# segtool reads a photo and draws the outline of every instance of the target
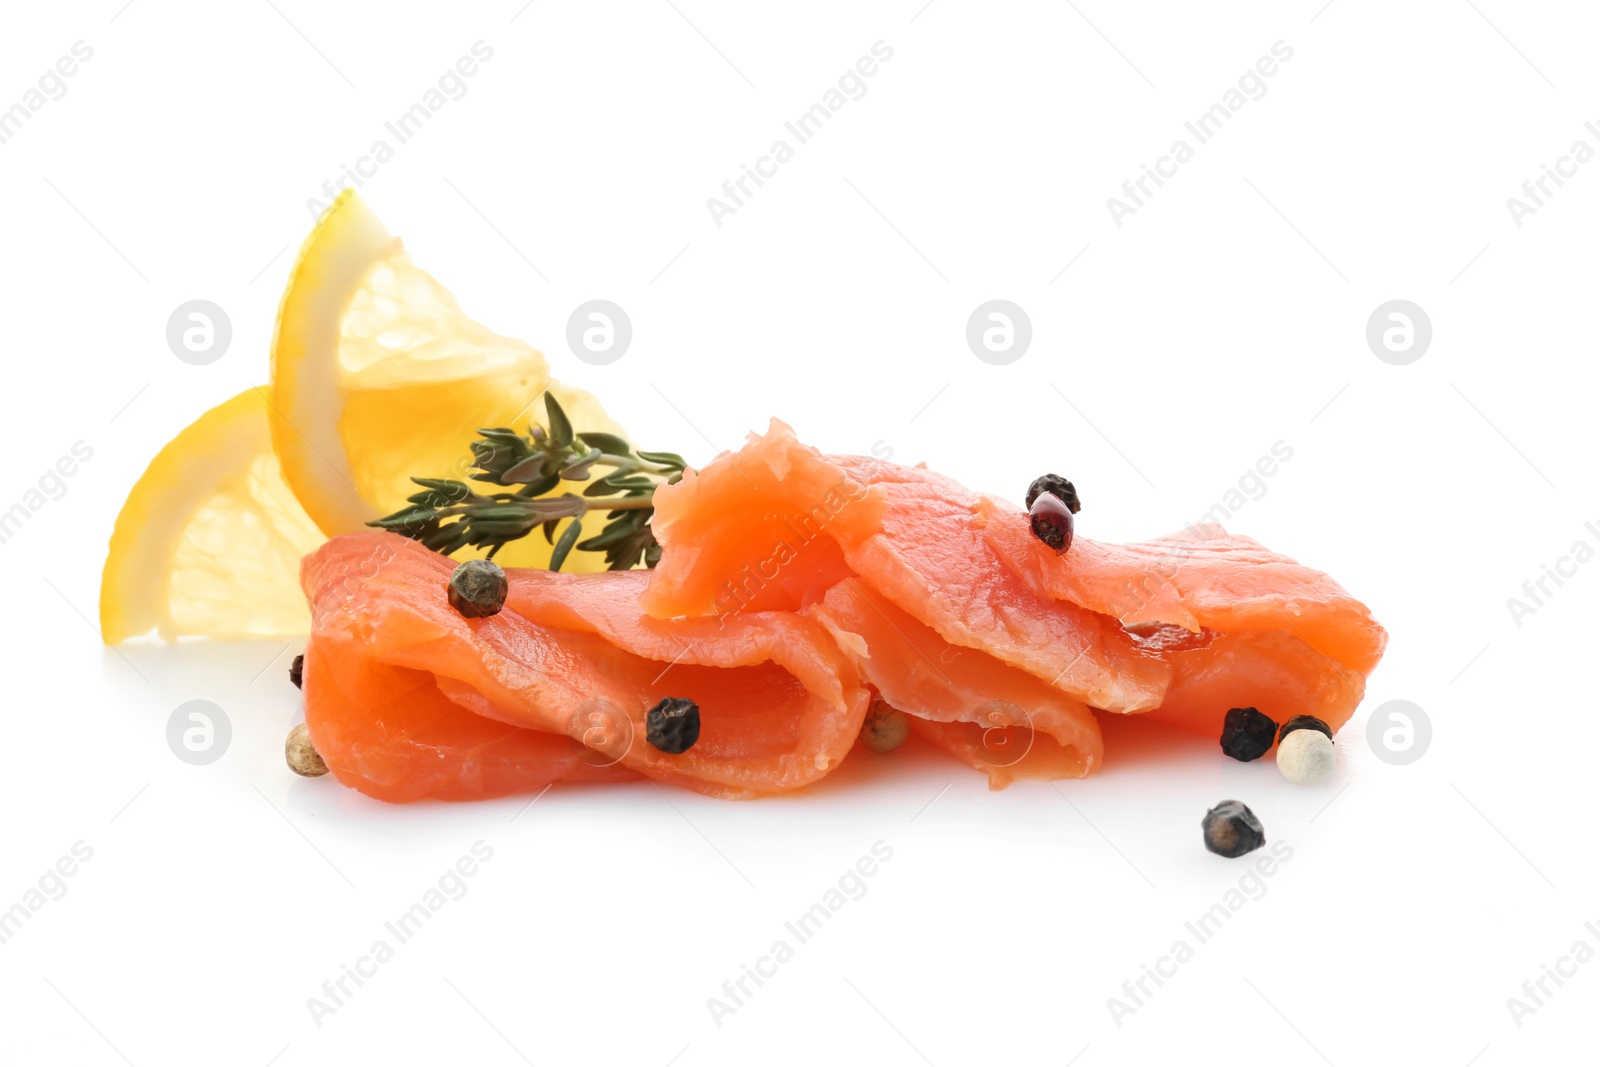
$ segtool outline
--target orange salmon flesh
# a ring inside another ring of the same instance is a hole
[[[446,600],[453,562],[393,533],[336,537],[304,560],[301,579],[314,615],[304,670],[306,721],[317,750],[339,781],[386,802],[478,799],[539,790],[554,782],[648,779],[724,798],[747,798],[802,789],[826,776],[851,752],[874,696],[911,717],[912,734],[985,774],[994,789],[1016,780],[1083,778],[1104,761],[1099,715],[1143,716],[1217,737],[1228,708],[1252,705],[1278,721],[1314,714],[1336,731],[1352,717],[1387,639],[1366,608],[1327,576],[1213,525],[1137,544],[1113,545],[1079,537],[1059,556],[1030,533],[1027,512],[924,469],[819,453],[775,419],[767,433],[655,492],[653,529],[664,551],[656,569],[580,575],[511,569],[505,608],[488,619],[464,619]],[[662,752],[646,741],[646,712],[667,696],[694,700],[701,714],[699,739],[681,755]]]

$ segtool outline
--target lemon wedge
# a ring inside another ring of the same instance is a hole
[[[368,522],[400,509],[417,489],[412,476],[465,480],[472,465],[470,445],[480,427],[508,426],[522,431],[546,421],[542,395],[549,388],[577,428],[625,435],[588,393],[551,382],[544,355],[522,341],[497,335],[465,314],[449,291],[411,261],[401,244],[353,191],[346,190],[327,211],[300,251],[281,305],[272,351],[271,434],[287,480],[315,523],[329,536],[362,530]],[[553,548],[538,534],[507,546],[495,557],[507,566],[546,566]],[[564,570],[603,570],[603,553],[572,552]],[[585,516],[585,537],[604,526],[603,514]]]
[[[576,428],[627,436],[589,393],[551,381],[543,355],[523,342],[497,335],[465,315],[449,291],[411,262],[400,243],[353,193],[347,192],[329,209],[301,250],[284,297],[273,342],[271,387],[248,390],[203,415],[164,447],[132,490],[117,520],[101,584],[102,638],[113,644],[154,631],[166,640],[193,635],[227,639],[305,634],[311,621],[298,579],[300,559],[332,535],[363,530],[367,522],[399,509],[416,489],[412,476],[466,479],[472,465],[470,447],[480,427],[545,425],[544,392],[555,396]],[[507,545],[496,557],[507,566],[547,567],[553,546],[537,534]],[[564,570],[603,570],[604,553],[572,551]],[[584,536],[596,535],[605,523],[603,513],[584,516]]]
[[[113,644],[155,631],[164,639],[191,636],[236,639],[304,634],[311,620],[298,580],[300,559],[325,539],[288,486],[272,446],[265,391],[252,388],[207,412],[173,439],[155,458],[128,496],[115,525],[102,578],[100,613],[103,640]]]

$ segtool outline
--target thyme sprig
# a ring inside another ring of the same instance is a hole
[[[540,530],[554,547],[548,568],[559,570],[574,547],[583,551],[604,551],[609,570],[625,570],[640,564],[654,568],[662,551],[651,530],[652,495],[657,485],[678,482],[686,463],[675,453],[638,450],[620,436],[601,432],[576,432],[556,399],[547,391],[544,396],[549,429],[534,424],[526,436],[508,428],[481,429],[471,447],[474,465],[467,476],[475,482],[516,488],[493,492],[479,492],[464,482],[450,479],[412,478],[423,490],[407,498],[409,506],[368,525],[403,534],[446,556],[468,546],[487,547],[490,559],[507,544]],[[562,519],[577,520],[590,511],[606,511],[608,522],[600,533],[580,543],[581,523],[572,521],[557,540],[554,533]],[[582,493],[550,494],[564,482],[590,482]],[[609,472],[595,478],[597,467]]]

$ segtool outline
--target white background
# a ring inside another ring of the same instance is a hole
[[[1600,921],[1594,827],[1593,565],[1516,626],[1505,603],[1600,521],[1593,479],[1593,255],[1600,163],[1588,165],[1518,229],[1505,202],[1600,119],[1594,15],[1581,5],[1351,0],[1203,5],[902,3],[502,2],[470,5],[104,2],[13,7],[0,40],[0,106],[10,106],[79,39],[95,54],[0,152],[6,387],[2,509],[81,439],[95,456],[1,552],[9,703],[0,907],[10,906],[80,839],[94,855],[0,952],[0,1059],[10,1063],[885,1063],[1497,1064],[1592,1061],[1600,962],[1586,965],[1518,1028],[1505,1003]],[[297,713],[283,645],[104,650],[91,628],[105,543],[124,494],[162,443],[205,408],[265,378],[272,317],[313,197],[481,38],[495,56],[361,192],[477,319],[543,348],[558,375],[595,390],[641,444],[706,460],[776,414],[826,450],[885,448],[1014,499],[1044,469],[1074,477],[1085,501],[1079,533],[1106,540],[1155,536],[1201,515],[1280,439],[1294,455],[1229,525],[1336,576],[1388,626],[1392,644],[1324,787],[1290,788],[1270,764],[1234,765],[1203,740],[1108,727],[1108,766],[1092,780],[987,791],[980,775],[928,754],[850,765],[809,795],[735,805],[635,784],[462,806],[387,807],[282,767],[282,735]],[[1249,869],[1200,849],[1199,816],[1223,796],[1247,800],[1294,858],[1120,1028],[1106,1005]],[[305,1005],[479,839],[494,850],[467,889],[319,1028]],[[1139,213],[1114,226],[1105,203],[1281,39],[1294,57]],[[840,113],[720,229],[704,204],[881,39],[895,54]],[[867,889],[719,1028],[705,1006],[878,840],[894,849]],[[233,348],[210,367],[181,364],[163,338],[172,308],[195,297],[218,302],[233,320]],[[1370,710],[1389,698],[1416,701],[1434,722],[1433,748],[1410,767],[1378,762],[1364,741]],[[567,315],[597,296],[629,311],[635,342],[618,363],[587,367],[565,350]],[[198,697],[225,707],[235,734],[224,759],[197,769],[172,757],[163,732],[174,707]],[[1396,297],[1421,304],[1434,324],[1431,349],[1408,367],[1379,362],[1363,339],[1369,313]],[[1011,366],[984,365],[965,346],[966,317],[997,296],[1027,309],[1033,346]]]

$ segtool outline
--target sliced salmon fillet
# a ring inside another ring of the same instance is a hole
[[[536,791],[556,781],[619,781],[638,777],[637,773],[561,734],[517,727],[477,716],[443,696],[431,674],[339,654],[340,640],[334,637],[307,655],[303,680],[307,720],[316,747],[338,780],[378,799],[399,804],[424,799],[475,800]]]
[[[987,546],[977,496],[937,473],[854,457],[829,457],[799,442],[791,428],[774,419],[766,435],[751,434],[745,448],[656,491],[652,527],[664,553],[640,605],[654,617],[719,615],[727,619],[750,610],[796,611],[820,600],[836,582],[853,574],[953,645],[983,650],[1091,706],[1130,712],[1158,707],[1171,679],[1171,664],[1145,650],[1116,619],[1064,600],[1044,601]]]
[[[1227,709],[1234,707],[1255,707],[1281,724],[1296,715],[1313,715],[1324,720],[1336,732],[1349,720],[1364,694],[1366,676],[1316,651],[1295,634],[1269,631],[1218,633],[1208,630],[1197,636],[1195,643],[1172,642],[1166,655],[1174,667],[1174,682],[1161,706],[1149,714],[1154,721],[1165,721],[1218,738]]]
[[[655,493],[653,529],[664,551],[653,571],[576,575],[512,570],[505,609],[492,618],[467,620],[447,605],[446,584],[454,563],[394,534],[338,537],[305,560],[302,576],[315,619],[306,662],[306,715],[314,743],[339,779],[385,800],[460,799],[536,789],[554,781],[606,781],[642,776],[723,797],[746,797],[802,788],[837,767],[856,740],[873,691],[910,716],[915,733],[988,776],[993,789],[1018,779],[1084,777],[1103,761],[1097,713],[1146,714],[1215,735],[1228,708],[1251,705],[1279,720],[1315,713],[1336,729],[1352,715],[1387,639],[1366,608],[1327,576],[1214,526],[1127,546],[1080,538],[1061,556],[1034,539],[1023,510],[926,470],[818,452],[775,419],[766,433]],[[701,707],[701,737],[688,752],[669,756],[644,741],[646,711],[664,697],[688,697]]]
[[[806,612],[821,621],[889,705],[913,717],[913,727],[947,751],[989,775],[992,785],[998,787],[1017,777],[1084,777],[1101,764],[1103,753],[1100,731],[1088,706],[982,651],[953,645],[855,577],[842,580]]]
[[[851,456],[827,456],[799,442],[790,428],[775,419],[767,433],[656,494],[655,530],[665,552],[641,603],[651,615],[736,615],[744,609],[799,610],[813,606],[887,700],[932,722],[963,718],[940,710],[940,701],[970,704],[985,686],[1001,684],[994,660],[1094,710],[1148,714],[1215,735],[1229,707],[1252,705],[1279,719],[1314,713],[1336,728],[1351,717],[1387,639],[1366,608],[1325,575],[1215,526],[1129,546],[1077,538],[1067,554],[1059,556],[1032,536],[1025,511],[931,472]],[[926,691],[927,674],[908,680],[897,673],[917,660],[887,638],[875,612],[856,611],[847,623],[830,591],[853,575],[866,591],[927,629],[916,638],[967,652],[963,678],[934,700]],[[888,648],[903,661],[891,666],[871,663],[871,655]],[[851,644],[843,634],[855,634],[870,654]]]
[[[504,611],[488,619],[465,619],[447,604],[446,584],[454,563],[396,534],[378,533],[338,536],[305,560],[301,579],[312,605],[313,629],[306,653],[306,721],[317,749],[339,780],[385,800],[500,795],[549,782],[636,773],[721,797],[744,797],[799,788],[823,776],[843,758],[858,735],[870,697],[850,663],[819,622],[790,613],[748,612],[732,618],[665,621],[648,618],[637,608],[647,571],[576,575],[514,569],[507,572],[510,589]],[[645,712],[666,696],[692,698],[700,707],[701,734],[693,749],[675,756],[660,752],[645,740]],[[429,749],[440,765],[409,791],[397,787]],[[496,773],[483,774],[484,745],[491,747]],[[358,582],[348,577],[358,567],[368,568]]]
[[[1231,534],[1211,523],[1150,541],[1118,545],[1076,537],[1069,554],[1060,557],[1031,534],[1023,509],[992,497],[982,497],[979,508],[986,541],[1037,595],[1071,602],[1130,624],[1165,623],[1191,630],[1293,632],[1315,650],[1360,672],[1370,672],[1380,660],[1388,636],[1366,608],[1329,576],[1269,550],[1247,536]]]
[[[1317,715],[1336,731],[1352,716],[1364,693],[1365,679],[1381,658],[1388,636],[1366,608],[1327,575],[1212,524],[1145,542],[1117,546],[1077,537],[1066,556],[1059,556],[1032,536],[1025,511],[1015,505],[985,496],[980,505],[987,543],[1039,598],[1063,600],[1115,617],[1174,666],[1174,680],[1156,716],[1211,734],[1219,731],[1227,708],[1252,705],[1280,722],[1299,714]]]

